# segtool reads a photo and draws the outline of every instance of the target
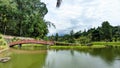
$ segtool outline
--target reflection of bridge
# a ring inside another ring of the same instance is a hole
[[[8,44],[10,48],[11,47],[12,47],[16,45],[20,45],[21,46],[23,44],[39,44],[50,45],[54,45],[54,42],[52,41],[48,41],[36,40],[20,40],[18,41],[12,42]]]

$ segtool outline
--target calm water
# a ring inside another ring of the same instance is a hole
[[[31,50],[25,50],[15,49],[11,49],[6,53],[9,53],[11,57],[11,60],[9,62],[5,63],[0,63],[0,68],[120,68],[120,48],[112,49],[91,49],[75,50],[43,50],[38,48],[37,50],[34,50],[34,48],[31,48]]]

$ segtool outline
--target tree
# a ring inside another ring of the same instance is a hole
[[[81,38],[80,36],[78,40],[81,45],[88,45],[90,43],[90,39],[85,36],[81,36]]]
[[[76,39],[80,37],[82,33],[83,32],[79,31],[75,33],[74,36]]]
[[[7,43],[1,34],[0,35],[0,47],[3,46],[7,46]]]
[[[100,41],[100,32],[98,30],[94,30],[92,33],[92,41]]]
[[[102,34],[103,40],[108,41],[112,41],[112,27],[109,23],[108,21],[104,21],[102,24],[102,28],[101,26],[103,34],[103,36]]]
[[[115,41],[120,41],[120,26],[116,26],[112,28],[113,30],[112,29],[113,33],[112,31],[114,41],[117,42]]]
[[[55,37],[55,41],[58,41],[59,37],[58,33],[56,33]]]
[[[48,11],[46,5],[38,0],[1,0],[0,3],[0,32],[5,34],[12,35],[21,36],[34,37],[38,37],[43,38],[48,32],[48,23],[46,23],[45,19],[44,21],[44,16],[46,15]],[[49,24],[51,24],[50,22]]]
[[[44,16],[48,11],[47,12],[46,6],[43,2],[42,4],[39,0],[23,0],[25,1],[21,0],[14,0],[17,5],[18,13],[16,15],[16,19],[18,20],[17,25],[18,27],[17,28],[19,32],[19,35],[22,36],[31,36],[38,37],[36,36],[43,37],[44,34],[45,36],[47,32],[43,29],[48,27],[44,24],[46,24],[44,20],[43,21]],[[49,30],[47,29],[46,29],[47,31]]]
[[[70,36],[68,42],[70,43],[74,43],[75,42],[74,35],[74,31],[72,29],[70,32]]]
[[[13,15],[16,10],[15,6],[17,5],[13,3],[12,4],[10,0],[1,0],[0,3],[0,32],[3,32],[1,33],[6,34],[6,31],[7,33],[9,29],[9,31],[13,29],[15,25],[15,23]]]

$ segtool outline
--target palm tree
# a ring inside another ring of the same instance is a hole
[[[62,0],[57,0],[56,7],[60,7]]]

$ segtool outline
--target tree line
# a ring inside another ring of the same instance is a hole
[[[44,16],[46,15],[48,11],[45,4],[42,2],[39,1],[41,0],[0,0],[0,33],[7,35],[21,36],[30,37],[37,37],[42,38],[47,35],[48,31],[48,25],[51,25],[50,22],[44,20]]]
[[[53,35],[49,37],[51,39],[55,41],[63,42],[72,43],[87,43],[91,42],[104,41],[109,42],[116,41],[114,42],[120,41],[120,26],[115,26],[109,25],[111,24],[107,21],[103,21],[105,22],[102,22],[101,26],[100,26],[96,28],[91,28],[87,30],[81,31],[81,30],[77,32],[74,32],[72,29],[69,34],[66,34],[62,36],[59,36],[59,35],[57,32],[56,35],[53,36]]]
[[[59,35],[57,32],[55,36],[46,37],[46,36],[49,31],[48,32],[48,27],[52,25],[53,26],[55,25],[49,22],[50,21],[45,21],[44,18],[48,11],[46,5],[38,0],[0,0],[0,33],[7,35],[21,36],[30,37],[34,37],[43,38],[47,40],[47,39],[56,41],[60,41],[73,43],[77,41],[83,40],[87,40],[83,42],[96,41],[120,41],[120,26],[112,26],[108,21],[104,21],[101,26],[102,27],[92,28],[87,30],[81,31],[81,30],[75,33],[72,29],[71,32],[68,34],[63,35],[65,36],[59,36]],[[61,3],[62,0],[57,0],[56,8],[57,7],[59,7]]]

